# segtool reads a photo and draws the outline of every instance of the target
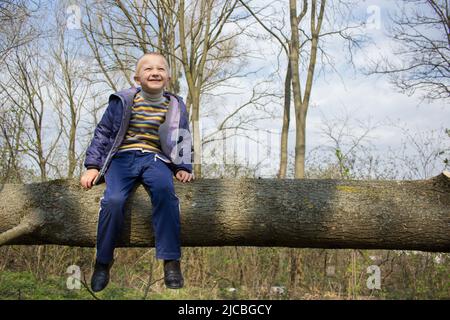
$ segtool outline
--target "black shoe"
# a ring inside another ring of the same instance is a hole
[[[181,271],[180,265],[180,261],[176,260],[165,260],[164,263],[164,281],[167,288],[174,289],[178,289],[182,288],[184,284],[184,280]]]
[[[107,285],[109,281],[109,272],[113,262],[106,264],[100,263],[96,261],[93,274],[91,280],[91,285],[92,291],[97,292],[98,292],[104,289]]]

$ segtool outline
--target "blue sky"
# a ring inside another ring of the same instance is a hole
[[[346,23],[357,24],[365,22],[369,25],[358,32],[370,40],[359,50],[354,50],[353,65],[348,64],[348,54],[342,41],[336,37],[327,39],[325,47],[331,58],[333,68],[318,61],[316,78],[314,83],[307,121],[307,153],[317,158],[317,150],[328,153],[333,142],[323,134],[324,124],[334,121],[339,127],[340,121],[346,114],[349,118],[348,126],[353,130],[348,134],[357,135],[363,130],[358,127],[360,122],[369,122],[378,125],[362,143],[372,147],[374,155],[384,158],[391,150],[400,150],[405,139],[403,131],[392,124],[417,133],[425,133],[434,131],[443,133],[444,128],[450,128],[450,108],[443,100],[430,103],[421,100],[420,95],[410,96],[401,93],[391,85],[385,76],[366,76],[361,71],[370,59],[376,59],[381,53],[395,59],[391,51],[393,44],[387,35],[389,23],[388,15],[397,10],[396,1],[359,1],[353,9],[353,16],[344,19],[339,15],[327,15],[333,26]],[[201,105],[203,117],[201,125],[205,133],[214,129],[221,120],[247,99],[249,94],[256,84],[270,79],[270,83],[265,85],[268,91],[279,95],[283,93],[282,72],[274,77],[268,77],[278,69],[283,71],[286,65],[286,60],[277,43],[270,40],[263,29],[254,24],[251,29],[254,34],[265,35],[265,39],[244,36],[240,38],[238,45],[251,51],[251,55],[242,68],[243,72],[259,70],[256,74],[230,81],[239,89],[220,88],[214,91],[217,96],[211,97],[204,96]],[[282,100],[278,99],[277,103],[269,102],[263,107],[271,113],[270,119],[254,121],[248,125],[254,129],[243,133],[244,137],[237,141],[228,138],[227,155],[242,160],[243,164],[249,164],[261,161],[265,163],[259,174],[264,177],[270,177],[276,174],[278,167],[279,134],[281,130]],[[253,7],[265,7],[264,13],[275,19],[277,27],[283,25],[283,12],[287,20],[287,1],[274,1],[258,0],[250,2]],[[259,112],[255,106],[249,106],[239,114],[251,117],[268,117],[267,113]],[[289,151],[293,156],[294,144],[295,117],[292,109]],[[450,138],[437,134],[443,140],[433,141],[436,147],[450,149]],[[72,30],[68,34],[77,45],[82,42],[75,40],[80,30]],[[437,163],[430,175],[438,174],[442,167]],[[210,159],[205,152],[205,162],[218,162],[217,158]],[[413,158],[416,150],[412,149],[406,152]],[[67,1],[68,5],[77,5],[77,1]],[[226,30],[232,32],[235,26],[229,25]],[[284,20],[284,26],[288,29],[288,21]],[[319,164],[320,159],[308,163]],[[187,91],[184,84],[183,89],[184,96]],[[235,92],[228,95],[224,92]],[[222,145],[216,147],[223,150]],[[344,141],[344,145],[350,141]]]
[[[323,134],[324,121],[330,121],[349,116],[349,126],[354,128],[351,134],[358,135],[362,130],[358,128],[360,121],[378,125],[362,143],[372,146],[374,155],[383,158],[390,152],[400,151],[405,139],[404,131],[408,130],[415,134],[421,135],[434,131],[436,139],[443,138],[433,142],[436,148],[450,149],[449,138],[445,139],[444,128],[450,128],[450,106],[443,101],[428,102],[422,100],[420,95],[408,96],[401,93],[390,84],[387,77],[376,75],[366,76],[361,70],[367,67],[369,59],[377,59],[382,54],[395,59],[392,53],[393,44],[388,36],[389,14],[393,14],[397,7],[394,1],[361,1],[354,12],[352,23],[367,22],[368,26],[360,31],[368,40],[361,50],[354,50],[354,66],[348,63],[348,54],[340,38],[327,38],[326,47],[332,58],[334,70],[328,66],[323,66],[318,62],[318,72],[313,88],[307,123],[307,154],[318,148],[324,150],[333,142]],[[248,79],[235,82],[249,91],[256,82],[262,81],[277,68],[277,55],[279,48],[276,42],[264,40],[256,40],[252,38],[244,42],[249,44],[254,52],[258,52],[261,58],[250,62],[249,68],[263,70]],[[260,132],[254,132],[246,135],[260,141],[262,145],[267,145],[267,139],[271,140],[271,151],[266,155],[267,169],[260,171],[260,176],[274,176],[278,165],[278,155],[279,135],[275,134],[268,138]],[[256,152],[254,144],[248,145],[241,140],[236,149],[243,163],[248,162],[248,157],[255,157]],[[224,105],[231,110],[245,99],[242,93],[221,98],[215,105]],[[279,133],[281,129],[281,118],[274,118],[270,120],[259,121],[258,130],[270,129]],[[294,112],[291,111],[290,151],[293,155],[294,145]],[[273,82],[271,88],[280,95],[283,91],[281,78]],[[443,167],[439,160],[427,174],[438,174]],[[275,9],[280,13],[283,3],[275,3],[276,9],[268,7],[264,12],[272,14]],[[417,150],[408,147],[406,152],[411,159],[416,159]],[[264,1],[252,1],[254,7],[264,6]],[[272,108],[281,117],[281,105]],[[281,70],[285,65],[286,59],[281,55]],[[411,177],[415,176],[406,172],[398,176]],[[265,33],[262,29],[254,26],[255,32]],[[204,127],[209,127],[209,121],[204,121]],[[336,19],[333,23],[344,23]],[[212,123],[221,118],[216,116]],[[411,170],[405,167],[404,171]]]

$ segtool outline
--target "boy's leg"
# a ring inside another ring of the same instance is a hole
[[[113,158],[109,168],[106,173],[105,177],[106,187],[101,203],[98,225],[97,236],[97,261],[104,264],[112,262],[114,249],[123,227],[125,203],[134,187],[139,174],[139,170],[133,164],[135,156],[133,152],[128,151],[120,153]]]
[[[149,153],[144,172],[142,174],[142,181],[145,187],[150,193],[152,204],[152,218],[155,235],[156,258],[166,260],[175,260],[180,259],[181,255],[180,240],[180,215],[179,200],[175,193],[173,181],[173,173],[163,161],[155,157],[153,153]]]

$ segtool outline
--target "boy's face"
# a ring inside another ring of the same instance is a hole
[[[141,60],[139,64],[139,70],[136,71],[135,81],[140,85],[145,92],[150,93],[158,93],[162,92],[169,82],[170,78],[168,72],[168,68],[166,60],[162,56],[154,55],[145,55]]]

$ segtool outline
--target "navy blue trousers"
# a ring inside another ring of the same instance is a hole
[[[154,153],[133,150],[117,153],[113,158],[105,175],[106,189],[100,205],[99,219],[97,233],[97,262],[106,263],[112,262],[115,245],[121,234],[123,228],[125,212],[125,204],[137,182],[141,182],[151,197],[152,207],[152,219],[155,237],[156,258],[167,260],[177,259],[181,258],[180,239],[180,216],[179,200],[175,193],[173,181],[173,174],[168,165],[156,157]]]

